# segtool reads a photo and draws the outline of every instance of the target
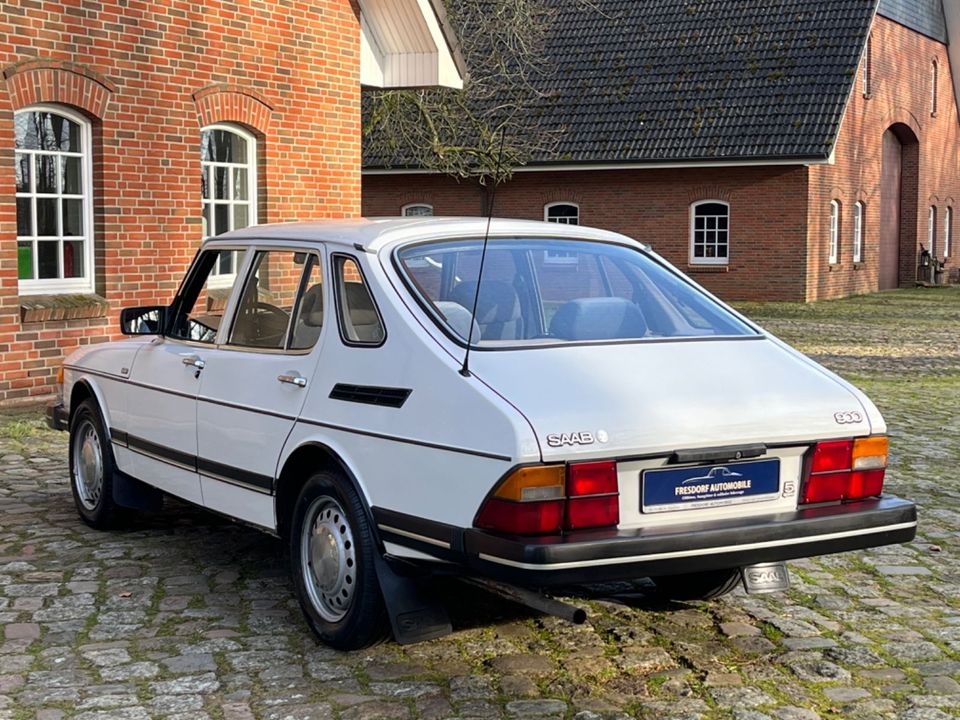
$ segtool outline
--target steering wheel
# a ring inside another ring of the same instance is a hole
[[[250,314],[251,325],[255,328],[252,345],[258,347],[277,347],[282,345],[284,334],[287,328],[289,317],[285,310],[268,303],[258,301],[247,305],[246,311]]]

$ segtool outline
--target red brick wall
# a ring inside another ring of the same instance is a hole
[[[119,308],[168,301],[201,237],[199,136],[202,125],[215,122],[240,123],[259,138],[259,222],[275,222],[358,214],[360,204],[359,27],[353,0],[315,0],[311,2],[204,2],[184,0],[63,0],[4,0],[0,20],[0,64],[6,83],[0,86],[0,215],[0,404],[50,393],[58,360],[78,344],[99,341],[115,333]],[[18,294],[13,159],[13,111],[35,102],[61,102],[83,112],[94,125],[94,203],[98,293],[111,304],[106,318],[52,322],[23,322]]]
[[[646,243],[712,291],[729,300],[769,299],[804,300],[804,280],[807,177],[806,167],[776,167],[668,169],[637,171],[520,172],[496,191],[496,216],[543,220],[544,204],[570,200],[580,206],[580,223],[620,232]],[[365,216],[399,215],[403,205],[416,202],[432,203],[435,215],[480,215],[485,193],[477,186],[439,176],[423,175],[365,175],[363,182],[363,212]],[[689,265],[690,204],[705,199],[718,199],[730,203],[730,261],[727,267]]]
[[[957,214],[960,201],[960,134],[950,66],[945,45],[879,16],[872,29],[870,96],[864,98],[862,81],[865,66],[861,63],[836,147],[834,164],[811,167],[808,223],[807,300],[816,300],[878,290],[878,247],[880,231],[880,184],[883,133],[894,124],[905,124],[918,139],[918,169],[912,173],[920,181],[907,194],[902,214],[901,247],[901,286],[913,286],[920,243],[927,247],[928,206],[937,206],[937,247],[942,248],[944,210],[953,206],[953,249],[947,263],[950,272],[958,267],[957,234]],[[830,200],[838,199],[842,205],[839,263],[831,267],[828,262]],[[859,200],[866,208],[863,263],[856,265],[852,262],[853,205]],[[931,116],[931,61],[938,60],[938,112]],[[911,151],[905,146],[903,178],[909,186]]]

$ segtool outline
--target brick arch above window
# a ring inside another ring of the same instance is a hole
[[[543,206],[558,204],[570,204],[580,206],[584,204],[581,192],[561,189],[553,189],[540,193],[541,202]]]
[[[43,103],[53,103],[76,107],[97,118],[103,118],[111,96],[117,89],[116,85],[102,75],[85,66],[65,61],[33,60],[5,68],[3,74],[12,103],[15,110]]]
[[[731,201],[730,193],[728,188],[715,185],[703,185],[692,187],[688,189],[687,196],[688,205],[697,204],[704,201],[721,201],[729,205]]]
[[[198,113],[200,126],[204,127],[218,123],[235,123],[246,126],[262,134],[267,134],[273,116],[274,106],[264,95],[250,88],[234,85],[212,85],[193,93]]]

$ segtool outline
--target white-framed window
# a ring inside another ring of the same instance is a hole
[[[832,200],[830,206],[829,246],[828,255],[828,261],[830,265],[838,263],[839,253],[839,229],[840,203],[836,200]]]
[[[861,201],[857,201],[854,206],[853,244],[853,262],[858,263],[862,262],[863,248],[864,205]]]
[[[215,124],[202,128],[201,133],[201,166],[202,234],[205,238],[257,224],[257,142],[254,136],[238,126],[230,124]],[[238,253],[222,254],[211,276],[223,276],[223,282],[229,283],[237,271]]]
[[[703,200],[690,205],[690,253],[689,260],[691,264],[727,264],[729,260],[729,203],[717,200]]]
[[[945,258],[949,257],[952,249],[952,207],[948,206],[944,212],[944,222],[943,245],[942,255]]]
[[[426,217],[433,216],[433,207],[431,204],[423,203],[412,203],[403,206],[401,210],[402,217]]]
[[[931,115],[936,115],[938,108],[938,63],[935,58],[931,63],[931,83],[930,106],[930,111]]]
[[[544,221],[549,222],[568,225],[579,225],[579,207],[576,203],[565,201],[548,203],[544,207]],[[579,261],[578,254],[549,250],[545,250],[544,259],[545,264],[562,265],[576,265]]]
[[[18,275],[18,290],[22,294],[88,292],[94,291],[94,266],[92,188],[92,135],[90,123],[81,115],[61,105],[39,104],[17,111],[14,116]]]
[[[862,93],[864,97],[869,98],[872,90],[872,33],[867,38],[863,59],[862,76]]]
[[[937,254],[935,245],[936,239],[936,206],[930,206],[928,212],[928,239],[927,248],[932,256],[936,258]]]

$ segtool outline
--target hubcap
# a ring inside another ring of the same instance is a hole
[[[336,500],[328,496],[321,496],[312,502],[306,514],[301,537],[301,560],[303,580],[312,604],[325,621],[334,622],[341,620],[350,608],[356,590],[356,550],[351,528],[343,509]]]
[[[100,439],[96,429],[90,420],[84,419],[80,424],[75,434],[73,445],[73,462],[74,485],[79,499],[84,508],[91,511],[95,510],[100,500],[103,489],[103,460]]]

